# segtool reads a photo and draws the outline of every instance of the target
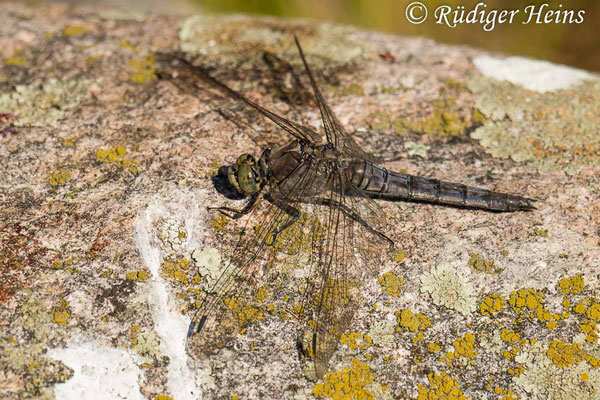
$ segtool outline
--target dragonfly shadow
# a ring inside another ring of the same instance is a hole
[[[227,198],[233,200],[240,200],[244,198],[230,183],[227,177],[227,166],[221,166],[218,171],[217,175],[212,176],[211,180],[216,191]]]

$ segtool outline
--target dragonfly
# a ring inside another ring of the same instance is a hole
[[[297,290],[289,311],[296,323],[296,338],[300,355],[311,367],[315,378],[323,376],[343,334],[349,331],[356,310],[361,304],[361,284],[379,275],[383,259],[394,247],[394,242],[385,234],[386,214],[374,199],[405,200],[500,212],[529,211],[535,209],[533,199],[420,176],[391,171],[375,163],[346,131],[326,101],[308,64],[298,38],[294,36],[296,46],[319,110],[322,124],[321,130],[295,122],[263,107],[209,74],[204,68],[194,65],[181,56],[173,56],[171,61],[179,77],[198,80],[256,111],[289,135],[289,143],[274,149],[266,147],[259,156],[244,153],[227,170],[228,181],[247,201],[243,208],[219,207],[215,209],[235,220],[245,220],[229,260],[216,280],[203,296],[192,319],[188,335],[188,351],[198,356],[209,356],[262,317],[265,311],[250,304],[264,297],[265,286],[281,284],[282,279],[273,262],[286,257],[288,263],[303,271],[298,279]]]

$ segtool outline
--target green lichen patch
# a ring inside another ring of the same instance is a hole
[[[467,83],[476,96],[476,107],[490,120],[470,134],[479,141],[494,157],[507,158],[532,165],[541,171],[561,170],[574,175],[584,166],[600,166],[600,136],[597,128],[600,123],[600,81],[595,80],[568,90],[540,93],[527,90],[519,86],[478,76]]]
[[[300,65],[293,39],[293,33],[297,34],[313,68],[318,69],[322,67],[348,63],[354,59],[368,55],[368,45],[364,43],[357,43],[347,37],[348,28],[329,24],[309,25],[302,21],[289,20],[283,21],[265,17],[255,18],[239,15],[214,17],[197,15],[184,20],[179,33],[182,50],[190,53],[201,54],[221,64],[239,64],[248,58],[250,51],[258,58],[266,50],[275,52],[296,65]]]
[[[443,265],[433,267],[429,272],[424,273],[420,278],[421,284],[421,292],[429,294],[436,305],[456,310],[462,314],[467,315],[476,309],[475,289],[466,275],[457,273],[456,269],[452,267]]]
[[[529,347],[515,359],[525,367],[520,375],[516,377],[514,381],[517,387],[529,395],[550,400],[562,400],[575,399],[596,400],[600,391],[600,374],[597,369],[593,369],[586,363],[582,362],[559,366],[548,355],[549,347],[538,343]],[[552,350],[550,355],[554,356]]]
[[[488,274],[496,274],[501,272],[503,269],[497,266],[494,260],[489,259],[485,259],[478,253],[470,253],[469,255],[470,257],[468,262],[468,266],[473,270],[477,272],[482,272]]]
[[[52,327],[53,324],[69,319],[58,313],[56,321],[48,311],[48,304],[43,303],[35,294],[25,294],[19,301],[20,305],[11,319],[10,325],[5,327],[0,339],[0,364],[2,368],[2,375],[10,380],[8,381],[0,379],[0,392],[2,397],[14,399],[22,399],[36,397],[42,398],[48,394],[47,388],[56,383],[65,381],[70,377],[72,372],[66,366],[59,362],[45,358],[44,355],[50,344],[56,341],[58,330]],[[61,313],[67,311],[68,307],[63,300],[59,302],[53,310]],[[2,385],[10,381],[10,385]]]
[[[0,94],[0,110],[14,114],[20,117],[13,124],[17,126],[52,126],[67,116],[69,110],[79,105],[86,95],[88,84],[82,81],[69,81],[49,80],[40,87],[36,86],[17,85],[12,92]]]

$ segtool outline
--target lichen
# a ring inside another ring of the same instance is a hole
[[[359,349],[362,350],[366,350],[370,347],[373,342],[372,338],[370,336],[352,332],[352,333],[342,335],[340,341],[344,344],[348,346],[351,350],[355,350]]]
[[[503,270],[496,265],[494,260],[488,259],[483,258],[479,253],[469,253],[470,259],[469,257],[468,265],[472,270],[489,274],[493,274],[498,273]]]
[[[53,173],[48,180],[48,184],[55,187],[63,185],[67,183],[71,178],[71,173],[66,170],[62,169],[57,172]]]
[[[444,371],[438,373],[430,372],[427,376],[429,384],[429,387],[422,384],[418,384],[418,393],[417,400],[432,400],[437,399],[467,400],[467,398],[461,390],[460,391],[459,383],[453,379]]]
[[[539,344],[529,347],[515,359],[525,367],[523,372],[514,379],[515,384],[531,396],[553,400],[568,400],[572,399],[591,400],[597,400],[600,389],[600,374],[597,370],[593,369],[586,363],[580,363],[559,367],[547,355],[548,348]]]
[[[392,296],[399,297],[401,293],[404,283],[404,279],[401,277],[394,274],[390,272],[388,272],[380,276],[378,280],[383,290]]]
[[[581,274],[576,274],[575,276],[571,277],[564,278],[558,281],[557,286],[559,293],[564,294],[576,294],[582,291],[585,285],[584,280]]]
[[[397,323],[393,321],[387,320],[377,321],[370,327],[369,331],[369,335],[372,339],[373,343],[378,345],[391,344],[394,340],[394,334],[396,330]]]
[[[430,272],[423,273],[420,278],[421,285],[420,292],[430,294],[434,304],[458,311],[465,316],[476,309],[476,300],[475,291],[466,274],[458,274],[455,268],[444,265],[433,266]]]
[[[15,66],[22,67],[26,65],[27,59],[26,57],[21,54],[15,54],[15,55],[8,57],[4,59],[4,64],[10,66]]]
[[[182,24],[179,34],[182,50],[186,52],[200,54],[221,64],[238,63],[242,55],[248,55],[248,49],[252,49],[255,55],[261,54],[261,50],[277,51],[278,55],[294,64],[299,65],[300,61],[293,40],[293,35],[284,33],[296,26],[302,30],[303,23],[299,21],[281,21],[266,17],[251,17],[240,15],[212,17],[208,16],[195,15],[185,20]],[[305,34],[299,35],[305,52],[314,69],[321,68],[325,64],[330,67],[336,64],[344,64],[367,54],[370,47],[368,43],[361,43],[353,41],[346,34],[349,28],[328,24],[318,24],[314,29],[306,30]]]
[[[407,152],[408,155],[413,156],[418,156],[422,158],[426,158],[428,150],[430,150],[431,147],[427,145],[410,141],[408,141],[404,143],[404,147]]]
[[[341,400],[374,400],[374,395],[368,388],[374,381],[374,377],[368,365],[355,358],[351,360],[351,366],[343,369],[337,372],[331,372],[325,375],[323,379],[323,383],[317,383],[312,392],[313,396]]]
[[[61,299],[58,306],[54,307],[50,315],[54,323],[60,326],[67,326],[71,315],[68,302],[64,299]]]
[[[490,120],[470,134],[477,140],[495,157],[510,158],[517,162],[528,163],[543,172],[559,169],[571,174],[577,173],[584,166],[600,166],[600,137],[597,133],[597,127],[600,122],[600,81],[596,80],[565,90],[543,93],[533,92],[507,82],[481,77],[476,77],[469,80],[468,85],[476,96],[476,107]]]
[[[73,37],[84,36],[82,35],[89,33],[88,29],[82,26],[76,25],[68,25],[63,28],[63,34],[64,36]]]
[[[115,147],[104,149],[99,147],[96,151],[96,158],[98,162],[105,163],[109,163],[114,164],[126,169],[133,174],[137,174],[138,172],[137,166],[135,160],[130,158],[126,158],[127,150],[123,147],[119,145],[113,146]]]
[[[204,287],[207,289],[213,287],[215,283],[223,273],[222,269],[223,267],[222,258],[218,249],[210,246],[206,246],[202,250],[196,249],[192,254],[192,259],[193,259],[198,273],[205,281]]]
[[[154,57],[152,53],[148,53],[144,58],[140,59],[132,59],[127,63],[131,70],[131,72],[128,78],[130,82],[138,84],[144,84],[157,79],[156,72],[156,67],[154,61]]]
[[[148,280],[149,276],[149,271],[147,270],[139,270],[137,271],[131,271],[126,273],[126,279],[132,280],[140,282],[145,282]]]
[[[473,360],[478,353],[475,349],[476,345],[475,335],[469,331],[462,337],[455,339],[452,343],[452,350],[445,353],[440,359],[441,362],[445,362],[448,366],[452,366],[455,362],[464,365],[471,360]]]
[[[13,92],[5,93],[0,95],[0,111],[16,114],[19,118],[14,123],[15,126],[53,126],[56,122],[65,118],[70,110],[78,105],[84,98],[87,92],[88,83],[84,81],[61,81],[54,79],[50,79],[44,83],[41,87],[36,86],[16,85]]]
[[[511,292],[510,294],[508,302],[511,307],[518,315],[516,321],[521,322],[527,319],[532,320],[536,319],[540,322],[545,324],[548,329],[554,329],[557,325],[557,321],[561,319],[561,315],[556,313],[550,313],[546,308],[544,304],[543,295],[540,291],[530,288],[524,288]]]
[[[503,297],[498,293],[492,293],[486,296],[479,306],[480,310],[480,314],[483,316],[493,316],[505,308],[505,301]]]

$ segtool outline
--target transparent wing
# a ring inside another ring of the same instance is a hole
[[[295,72],[293,67],[286,61],[271,52],[263,52],[263,60],[271,72],[273,79],[273,84],[279,95],[283,100],[292,105],[305,105],[312,104],[314,100],[311,93],[302,83],[299,77]]]
[[[365,159],[371,161],[371,156],[361,150],[353,140],[347,133],[333,112],[326,102],[317,84],[313,74],[306,60],[298,38],[294,36],[297,47],[311,84],[313,92],[319,107],[325,131],[327,142],[333,145],[340,151],[350,156]]]
[[[322,377],[328,369],[328,364],[338,345],[341,335],[347,332],[356,311],[361,303],[360,288],[365,280],[378,275],[382,264],[382,258],[390,250],[393,243],[378,231],[383,227],[383,216],[377,205],[355,188],[350,186],[342,173],[332,173],[327,177],[325,191],[318,197],[302,204],[303,211],[314,217],[305,232],[312,237],[309,259],[307,263],[310,269],[302,286],[299,313],[302,322],[298,324],[298,336],[306,353],[314,363],[314,371],[317,378]]]
[[[178,75],[184,75],[187,79],[196,78],[206,81],[222,91],[230,97],[243,103],[253,108],[262,114],[284,130],[299,140],[308,141],[318,144],[322,141],[321,136],[311,128],[298,124],[264,108],[211,76],[201,68],[193,65],[188,61],[181,57],[175,56],[167,56],[163,55],[162,57],[171,61],[171,66],[177,69]]]
[[[306,190],[314,184],[316,172],[307,164],[300,164],[287,178],[265,194],[267,200],[263,200],[249,215],[243,216],[246,220],[230,258],[211,288],[206,291],[199,303],[188,332],[188,352],[195,356],[206,356],[223,346],[232,338],[254,321],[262,318],[263,310],[252,304],[261,297],[258,292],[262,284],[268,282],[269,277],[265,276],[264,266],[268,265],[276,253],[277,237],[299,219],[299,212],[293,208],[293,204],[307,195]]]

